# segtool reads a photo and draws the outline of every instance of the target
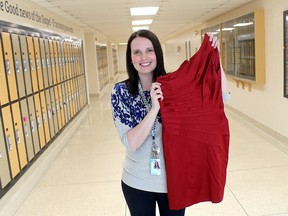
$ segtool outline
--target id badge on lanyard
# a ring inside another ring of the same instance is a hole
[[[160,148],[155,141],[155,135],[157,118],[156,118],[152,128],[151,131],[152,138],[153,142],[152,143],[151,154],[149,164],[150,162],[150,174],[160,176],[161,174],[160,160],[159,156],[160,152]],[[145,105],[147,112],[148,113],[151,108],[144,94],[140,83],[138,83],[138,85],[139,93]]]

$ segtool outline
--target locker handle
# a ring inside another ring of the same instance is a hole
[[[40,67],[39,66],[39,61],[40,60],[36,59],[36,68],[38,71]]]
[[[34,70],[33,66],[33,62],[31,58],[30,61],[30,68],[32,72]]]
[[[8,75],[11,75],[10,62],[11,61],[7,60],[5,62],[6,66],[6,70]]]
[[[17,74],[18,73],[20,72],[19,66],[19,62],[17,58],[15,61],[15,66]]]
[[[19,129],[16,129],[15,133],[16,139],[17,144],[19,145],[21,142],[20,138],[20,134]]]
[[[10,135],[7,135],[7,143],[8,151],[11,151],[12,149],[12,143]]]
[[[23,61],[23,68],[25,73],[27,70],[26,64],[26,60],[24,58]]]
[[[31,123],[31,131],[34,132],[35,132],[34,121],[33,120],[29,123]]]

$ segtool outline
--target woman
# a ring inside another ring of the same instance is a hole
[[[166,74],[164,66],[163,54],[160,43],[156,35],[150,31],[146,30],[140,30],[132,34],[128,41],[126,55],[126,64],[128,75],[128,79],[115,85],[113,89],[111,98],[113,118],[121,140],[127,149],[122,176],[122,187],[123,193],[130,211],[131,216],[155,216],[156,203],[158,204],[159,210],[161,216],[184,216],[186,209],[174,210],[169,210],[168,203],[166,178],[165,165],[162,144],[162,132],[161,117],[159,112],[160,108],[159,100],[163,100],[163,96],[160,83],[155,82],[157,77]],[[219,44],[218,39],[210,35],[210,39],[212,46],[218,48]],[[160,168],[154,166],[156,161]]]

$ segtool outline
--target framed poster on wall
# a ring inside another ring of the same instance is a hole
[[[284,36],[284,47],[283,45],[284,51],[284,97],[288,98],[288,10],[286,11],[284,11],[283,16],[284,30],[283,28]]]

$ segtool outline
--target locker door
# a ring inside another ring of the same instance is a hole
[[[57,82],[55,83],[59,83],[60,81],[60,73],[59,69],[58,54],[57,41],[53,40],[53,44],[54,56],[55,69],[56,79]]]
[[[54,86],[55,102],[56,108],[56,112],[58,124],[58,129],[61,130],[63,125],[62,126],[62,121],[60,109],[59,95],[58,88],[57,86]]]
[[[30,70],[29,60],[28,53],[28,49],[26,40],[26,36],[25,35],[21,35],[19,36],[20,40],[21,49],[22,57],[22,66],[24,73],[24,77],[26,89],[26,94],[29,95],[32,93],[32,84]]]
[[[43,76],[42,63],[41,55],[40,50],[39,38],[37,37],[33,37],[35,53],[36,67],[36,69],[38,77],[39,90],[43,90],[44,86]]]
[[[46,59],[47,59],[45,49],[44,40],[45,39],[41,38],[39,40],[40,47],[41,61],[41,62],[43,73],[44,86],[45,88],[49,87],[48,72],[47,68],[47,64]]]
[[[35,57],[34,47],[33,43],[33,39],[32,36],[27,36],[28,54],[29,58],[30,70],[32,81],[32,86],[33,92],[37,92],[39,89],[38,87],[37,72]]]
[[[38,132],[37,127],[37,122],[35,112],[33,96],[30,96],[28,99],[28,106],[29,112],[30,124],[33,140],[34,147],[34,151],[35,155],[39,152],[40,148],[40,144]]]
[[[2,40],[0,40],[0,105],[3,105],[9,102],[8,93],[8,86],[7,86],[5,70],[3,59]]]
[[[12,48],[10,34],[6,32],[2,32],[3,47],[4,55],[6,70],[7,77],[8,81],[8,85],[10,96],[10,100],[13,101],[17,99],[18,99],[17,85],[16,82],[16,75],[14,65]]]
[[[45,96],[47,108],[47,115],[49,123],[50,138],[53,138],[55,134],[54,127],[53,116],[52,112],[52,108],[50,95],[50,91],[51,90],[47,89],[45,91]]]
[[[54,85],[57,84],[56,68],[55,63],[56,65],[55,61],[55,57],[53,45],[53,41],[51,40],[49,40],[49,47],[50,53],[51,67],[53,82]]]
[[[44,91],[43,91],[41,92],[40,93],[40,98],[42,111],[42,115],[43,123],[45,134],[46,143],[48,143],[50,140],[50,133],[49,122],[47,110],[47,105]]]
[[[69,80],[68,83],[68,94],[69,100],[70,114],[71,118],[73,117],[75,113],[74,110],[74,103],[72,97],[72,86],[71,84],[72,80]]]
[[[66,80],[70,79],[70,72],[69,72],[70,70],[68,62],[69,57],[68,56],[68,48],[67,43],[69,42],[64,41],[63,44],[64,53],[65,65],[65,69],[66,75],[65,73]]]
[[[22,116],[22,123],[24,131],[24,134],[26,146],[28,158],[29,162],[30,161],[33,159],[34,155],[34,151],[32,135],[30,124],[30,118],[28,109],[27,102],[26,98],[20,101],[20,104]]]
[[[2,114],[4,125],[4,132],[6,140],[6,144],[8,152],[8,157],[10,162],[10,166],[12,177],[13,178],[18,174],[20,170],[18,157],[17,152],[16,143],[14,135],[13,125],[11,113],[10,106],[5,106],[7,107],[2,108]]]
[[[20,98],[24,97],[26,94],[25,90],[24,75],[22,67],[21,53],[20,48],[19,38],[17,34],[11,34],[11,38],[12,42],[14,59],[15,64],[15,68],[17,80],[18,89]]]
[[[62,125],[62,127],[66,124],[65,117],[64,106],[63,101],[63,97],[62,84],[60,84],[56,87],[58,87],[58,93],[59,101],[60,113]]]
[[[8,164],[8,159],[7,155],[5,142],[3,129],[2,122],[2,118],[0,114],[0,165],[1,169],[0,170],[0,179],[2,188],[4,188],[11,180],[9,162]]]
[[[45,54],[46,58],[46,62],[47,70],[48,80],[49,86],[53,86],[52,70],[51,65],[52,63],[51,62],[50,47],[48,39],[44,39]]]
[[[40,147],[42,148],[46,145],[44,129],[43,120],[42,116],[41,105],[39,95],[39,93],[35,94],[34,97],[35,109],[37,128],[38,130],[40,143]]]
[[[51,103],[52,111],[52,115],[54,124],[54,128],[55,134],[57,134],[59,130],[58,121],[56,109],[56,104],[54,91],[54,87],[51,87],[50,90]]]
[[[62,68],[61,77],[61,81],[65,81],[67,79],[66,76],[66,71],[65,62],[64,47],[64,42],[62,41],[63,42],[59,42],[59,52],[61,57],[62,58],[58,60],[61,61],[61,70]]]
[[[12,111],[14,123],[14,129],[17,147],[18,148],[18,152],[20,164],[21,169],[22,169],[26,166],[27,162],[27,159],[26,146],[23,132],[23,128],[21,119],[21,115],[20,111],[19,102],[15,102],[17,103],[12,104]]]
[[[67,95],[66,82],[65,82],[63,83],[62,84],[62,88],[63,102],[63,106],[65,117],[65,122],[66,124],[69,120],[68,106],[66,105],[68,104],[67,99]]]
[[[58,82],[62,82],[63,81],[62,68],[62,62],[61,58],[62,56],[61,52],[60,41],[55,41],[56,43],[56,50],[57,56],[58,72]]]
[[[74,101],[75,113],[78,113],[78,104],[77,89],[76,82],[76,78],[74,78],[73,80],[72,78],[72,82],[73,88],[72,86],[73,91],[72,94],[72,98]]]

